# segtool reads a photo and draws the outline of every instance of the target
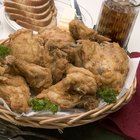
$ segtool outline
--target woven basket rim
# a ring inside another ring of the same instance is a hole
[[[119,99],[118,99],[116,103],[108,104],[100,108],[96,108],[92,110],[80,113],[77,113],[69,115],[53,117],[45,116],[41,116],[37,115],[29,117],[22,116],[20,117],[15,116],[14,114],[5,108],[1,105],[0,106],[0,118],[7,121],[19,126],[30,127],[38,128],[57,129],[62,129],[68,127],[73,127],[87,124],[101,119],[114,112],[118,110],[129,102],[131,99],[136,90],[137,81],[136,78],[135,78],[132,85],[128,91]]]
[[[97,121],[105,117],[111,113],[112,113],[118,110],[129,102],[131,99],[136,90],[137,81],[136,78],[135,78],[129,90],[119,99],[118,99],[116,103],[108,104],[102,107],[98,107],[94,109],[89,111],[72,114],[63,116],[52,117],[46,116],[41,116],[37,115],[29,117],[22,116],[20,117],[15,116],[14,114],[1,105],[0,106],[0,118],[7,121],[19,126],[27,127],[42,128],[53,129],[57,129],[61,130],[64,128],[69,127],[73,127],[82,125]],[[6,40],[0,40],[0,44],[2,44],[8,41],[8,39],[4,39]]]

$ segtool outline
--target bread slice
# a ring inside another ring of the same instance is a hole
[[[46,11],[46,8],[47,10],[50,6],[51,7],[53,11],[54,6],[53,6],[51,1],[49,0],[44,4],[43,5],[35,6],[30,6],[22,4],[20,4],[16,2],[9,0],[5,0],[4,3],[5,8],[6,7],[10,7],[19,9],[25,11],[35,13],[41,13],[45,11]]]
[[[10,19],[15,21],[18,24],[26,28],[32,29],[36,31],[37,31],[43,28],[50,27],[56,25],[56,19],[57,11],[54,2],[54,0],[5,0],[4,3],[5,7],[5,11],[6,11]],[[38,4],[38,5],[35,4],[39,3]]]
[[[57,22],[55,17],[53,17],[50,24],[46,26],[42,27],[28,23],[20,20],[15,21],[18,22],[16,23],[23,27],[28,28],[26,29],[31,29],[35,31],[37,31],[41,30],[45,28],[50,28],[56,26],[56,22]]]
[[[52,12],[45,18],[37,20],[39,19],[36,19],[24,16],[17,14],[9,13],[8,15],[11,20],[15,20],[15,21],[19,20],[29,23],[33,25],[35,25],[39,26],[44,27],[48,25],[49,25],[49,24],[51,21],[53,16]]]
[[[37,6],[45,4],[47,1],[50,1],[48,0],[11,0],[18,3],[27,5],[32,6]]]
[[[19,15],[31,18],[37,19],[41,19],[45,18],[50,14],[51,8],[50,7],[45,11],[41,13],[36,14],[36,13],[29,12],[15,8],[7,7],[5,7],[5,11],[8,13],[15,14],[19,14]]]

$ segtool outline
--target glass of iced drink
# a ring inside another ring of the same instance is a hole
[[[136,6],[134,2],[133,4],[133,0],[104,0],[99,16],[98,21],[96,27],[96,31],[97,29],[98,33],[103,35],[112,39],[112,41],[117,42],[119,43],[122,48],[127,49],[127,45],[133,28],[139,11],[139,6]]]

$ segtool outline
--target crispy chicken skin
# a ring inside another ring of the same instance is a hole
[[[0,76],[0,98],[3,98],[13,111],[14,111],[19,113],[26,112],[29,110],[28,102],[30,98],[30,93],[29,88],[24,79],[20,76],[11,75],[7,74],[2,75],[4,76]]]
[[[0,67],[0,76],[4,74],[5,72],[5,68],[1,66]]]
[[[53,48],[53,47],[52,45],[50,50],[49,45],[47,45],[46,47],[45,45],[44,56],[43,54],[44,58],[44,62],[43,63],[44,67],[49,68],[50,68],[52,74],[53,84],[57,83],[58,81],[62,80],[64,74],[66,70],[66,67],[68,63],[68,61],[66,57],[67,56],[65,52],[64,54],[64,52],[57,48]]]
[[[47,53],[48,51],[50,55],[54,57],[57,57],[58,60],[58,56],[60,58],[65,58],[68,62],[73,64],[78,63],[78,62],[80,58],[79,55],[81,54],[79,54],[81,49],[80,46],[72,42],[66,44],[62,42],[61,43],[54,40],[48,40],[46,44],[45,45],[45,51],[47,48]],[[44,61],[47,62],[49,61]],[[44,56],[46,56],[45,54]],[[46,52],[45,53],[46,55]]]
[[[23,76],[26,80],[31,89],[36,93],[41,92],[42,90],[47,88],[51,86],[52,84],[52,77],[51,70],[49,68],[45,68],[35,64],[27,62],[23,60],[17,59],[13,56],[10,56],[10,55],[6,57],[7,64],[11,65],[12,67],[18,74]]]
[[[108,38],[98,34],[94,29],[91,29],[84,25],[84,23],[83,23],[79,20],[72,20],[69,25],[69,31],[71,32],[72,36],[75,40],[84,39],[89,39],[89,40],[101,42],[106,41],[110,41],[112,40]]]
[[[40,31],[39,34],[44,40],[46,42],[49,40],[54,40],[54,41],[59,43],[62,44],[60,43],[67,44],[68,44],[72,42],[75,42],[73,38],[69,32],[63,30],[58,27],[54,27],[52,28],[47,28],[43,30]]]
[[[99,86],[102,85],[111,87],[118,91],[120,91],[120,90],[122,87],[126,78],[127,74],[129,70],[129,66],[128,59],[126,52],[116,43],[111,43],[107,42],[105,43],[99,44],[95,42],[92,42],[88,40],[82,40],[78,43],[81,44],[82,48],[81,52],[82,66],[87,69],[91,71],[95,76],[96,74],[96,80]]]
[[[80,68],[71,66],[67,69],[67,73],[66,78],[65,78],[56,84],[52,86],[48,89],[47,90],[43,90],[37,97],[37,98],[41,98],[45,99],[46,98],[57,104],[62,108],[71,108],[76,106],[79,105],[86,108],[87,109],[97,106],[98,102],[96,99],[96,95],[97,85],[93,74],[89,71],[83,68]],[[86,96],[90,97],[91,104],[90,104],[87,106],[88,99],[86,102],[83,102],[86,98],[87,100]]]
[[[57,83],[59,81],[64,77],[66,70],[67,65],[68,63],[72,63],[73,64],[78,63],[78,62],[80,59],[79,55],[80,49],[81,48],[77,45],[73,43],[66,44],[60,43],[56,41],[52,40],[48,40],[45,45],[44,53],[43,57],[44,55],[44,67],[48,67],[51,68],[52,72],[53,80],[53,84]]]
[[[12,55],[16,56],[15,57],[26,61],[29,62],[37,64],[41,64],[42,54],[43,48],[43,44],[44,42],[42,38],[37,35],[33,35],[33,31],[28,29],[21,29],[17,31],[13,34],[8,37],[10,38],[9,45],[12,49]]]
[[[107,86],[112,88],[119,92],[121,89],[126,79],[129,69],[129,64],[127,55],[125,51],[116,43],[109,43],[110,39],[107,38],[100,35],[94,30],[87,27],[81,22],[77,20],[72,20],[69,25],[69,31],[64,31],[57,27],[49,28],[41,30],[38,34],[33,34],[32,30],[26,29],[22,29],[17,31],[9,36],[9,41],[7,41],[5,45],[10,45],[7,47],[11,47],[12,52],[1,62],[0,60],[0,97],[4,99],[11,108],[13,110],[17,112],[27,112],[29,107],[28,108],[28,103],[30,96],[30,92],[29,88],[37,94],[37,98],[45,99],[46,98],[53,102],[58,104],[62,108],[66,108],[81,107],[89,110],[93,109],[97,107],[99,102],[96,98],[96,90],[102,86]]]

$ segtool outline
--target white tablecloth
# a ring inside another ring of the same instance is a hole
[[[90,14],[92,17],[93,23],[96,24],[98,17],[101,6],[103,0],[77,0],[79,4],[80,5],[86,9],[87,9]],[[130,38],[128,46],[128,50],[129,52],[138,51],[140,52],[140,34],[139,36],[140,30],[140,14],[139,14],[134,27]],[[5,38],[7,38],[9,34],[14,32],[14,31],[6,22],[4,16],[3,10],[4,9],[0,8],[0,19],[2,22],[3,27],[1,28],[0,26],[0,39]]]

